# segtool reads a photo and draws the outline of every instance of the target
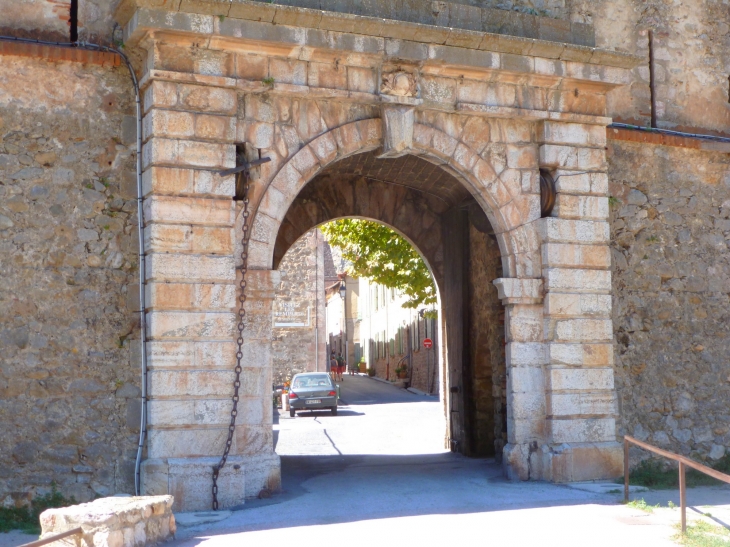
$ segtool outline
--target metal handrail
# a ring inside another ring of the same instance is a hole
[[[39,547],[69,537],[84,533],[82,527],[78,527],[71,530],[57,534],[41,539],[28,543],[24,544],[18,547]]]
[[[629,502],[629,445],[630,443],[646,450],[675,461],[679,462],[679,483],[681,514],[681,524],[682,534],[686,533],[686,467],[692,468],[716,479],[723,482],[730,484],[730,476],[683,456],[679,455],[660,449],[629,436],[624,436],[624,501]]]

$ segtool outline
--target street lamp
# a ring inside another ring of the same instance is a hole
[[[342,280],[340,285],[339,292],[340,295],[343,300],[343,302],[346,296],[346,285],[344,280]]]

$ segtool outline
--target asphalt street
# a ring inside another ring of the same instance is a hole
[[[346,376],[341,385],[341,399],[337,417],[326,411],[302,413],[291,419],[288,413],[274,413],[275,450],[281,456],[283,491],[270,498],[251,500],[229,513],[215,514],[200,513],[176,515],[180,523],[201,522],[212,516],[223,520],[178,529],[177,539],[167,545],[174,547],[204,547],[325,544],[386,547],[392,545],[447,546],[456,544],[614,547],[618,545],[659,547],[673,545],[680,510],[665,508],[648,512],[620,504],[619,486],[608,485],[609,494],[582,490],[575,487],[538,482],[510,482],[503,478],[501,468],[491,459],[470,459],[444,450],[445,425],[441,405],[437,398],[414,394],[363,376]],[[721,487],[689,489],[689,521],[699,518],[730,526],[730,489]],[[672,490],[636,494],[651,504],[678,501]],[[13,546],[32,540],[25,534],[0,534],[0,547]]]
[[[588,492],[562,485],[535,482],[525,483],[506,481],[494,460],[466,458],[444,450],[445,427],[441,405],[436,397],[416,395],[363,376],[346,376],[341,385],[341,399],[338,416],[331,416],[328,411],[303,413],[292,419],[286,412],[275,416],[276,451],[281,455],[283,492],[266,500],[251,500],[222,521],[197,528],[180,529],[174,547],[335,543],[351,546],[415,544],[426,546],[471,542],[486,544],[501,542],[516,546],[532,544],[569,546],[672,545],[679,510],[664,509],[649,513],[619,504],[620,495]],[[712,493],[730,502],[730,492],[721,490]],[[689,516],[694,519],[701,511],[694,511]]]

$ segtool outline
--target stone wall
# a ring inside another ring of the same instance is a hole
[[[728,295],[730,291],[730,256],[727,249],[730,236],[730,158],[727,154],[609,140],[610,152],[611,229],[613,262],[613,319],[616,342],[615,353],[615,370],[621,417],[618,434],[626,433],[664,448],[699,459],[718,459],[730,444],[730,366],[727,361],[730,350],[730,322]]]
[[[279,386],[299,372],[314,371],[317,367],[316,345],[319,341],[319,370],[324,370],[325,348],[326,340],[324,320],[323,259],[323,236],[315,228],[299,239],[284,256],[279,266],[281,280],[276,292],[274,304],[274,323],[272,348],[273,368],[273,383]],[[276,326],[284,323],[296,323],[297,326]]]
[[[92,502],[68,507],[48,509],[39,516],[42,529],[41,539],[82,527],[82,533],[50,544],[63,545],[82,545],[86,547],[138,547],[153,546],[173,539],[176,532],[176,521],[172,512],[173,496],[131,497],[112,497],[97,499]]]
[[[506,430],[506,366],[504,344],[504,310],[492,281],[501,277],[502,271],[500,252],[495,238],[478,230],[470,223],[469,232],[469,295],[471,304],[469,308],[470,348],[474,421],[472,440],[474,453],[478,456],[492,456],[499,453],[507,441]]]
[[[5,56],[0,63],[0,301],[0,491],[0,502],[20,501],[49,489],[53,480],[63,494],[81,501],[118,492],[133,492],[133,468],[140,410],[139,368],[130,366],[130,340],[138,337],[137,302],[137,237],[134,165],[135,131],[132,88],[125,68],[109,69],[66,62],[52,63],[28,58]]]
[[[571,20],[594,25],[597,46],[629,52],[644,57],[646,62],[632,71],[633,77],[630,85],[612,92],[608,97],[608,114],[619,120],[636,122],[646,126],[650,113],[648,53],[648,28],[654,29],[655,36],[657,110],[658,126],[663,127],[698,128],[727,133],[730,126],[730,106],[728,102],[728,62],[730,50],[730,14],[726,3],[715,0],[698,0],[679,2],[668,2],[661,0],[567,0]]]

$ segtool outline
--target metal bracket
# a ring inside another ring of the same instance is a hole
[[[255,166],[270,162],[271,158],[267,157],[254,160],[250,162],[246,161],[242,154],[237,155],[237,167],[217,172],[219,176],[227,176],[243,172],[244,176],[248,179],[250,175],[250,169]]]

